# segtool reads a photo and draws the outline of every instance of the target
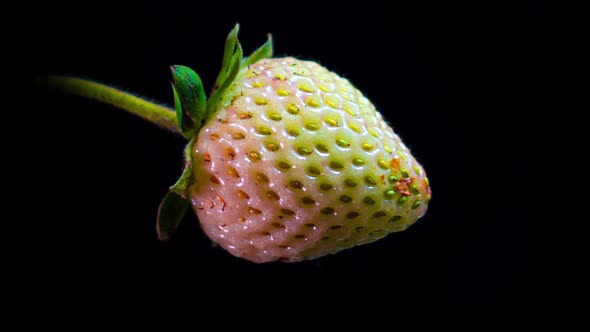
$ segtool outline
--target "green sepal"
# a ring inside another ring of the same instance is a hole
[[[252,53],[250,56],[244,59],[244,66],[248,66],[255,63],[260,60],[266,58],[271,58],[273,55],[273,47],[272,36],[268,33],[268,38],[266,42]]]
[[[221,70],[216,80],[215,85],[216,89],[221,86],[223,80],[225,79],[228,69],[230,63],[233,55],[235,53],[236,45],[240,47],[237,37],[239,30],[239,24],[236,24],[227,36],[225,45],[223,58],[222,63]]]
[[[170,191],[164,197],[158,209],[157,233],[160,241],[167,241],[172,237],[183,218],[189,206],[189,201],[180,196],[176,192]]]
[[[205,116],[207,105],[207,100],[201,79],[198,74],[191,69],[185,66],[176,65],[171,67],[172,77],[172,85],[177,116],[178,126],[179,130],[185,138],[189,139],[196,135],[201,127]]]
[[[158,211],[156,228],[158,236],[161,241],[167,241],[174,233],[183,219],[190,204],[189,187],[194,183],[192,156],[192,148],[196,139],[194,137],[188,144],[185,149],[185,167],[182,174],[175,184],[169,188],[169,192],[165,195],[159,207]]]
[[[228,36],[226,42],[222,66],[221,70],[216,81],[215,88],[208,102],[207,109],[206,120],[211,114],[217,105],[217,104],[228,88],[235,79],[241,67],[243,55],[243,50],[238,40],[237,35],[239,28],[239,24],[237,24]]]

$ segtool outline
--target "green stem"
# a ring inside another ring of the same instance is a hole
[[[46,80],[50,85],[61,91],[88,98],[97,101],[109,104],[127,111],[157,125],[172,131],[178,133],[176,112],[170,108],[156,104],[123,91],[98,83],[89,80],[71,77],[59,76],[51,76]]]

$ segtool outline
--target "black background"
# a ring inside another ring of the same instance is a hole
[[[529,271],[529,214],[527,200],[530,132],[536,125],[535,101],[539,99],[546,38],[550,33],[546,4],[535,0],[502,5],[490,2],[392,4],[390,8],[367,0],[352,5],[309,2],[210,3],[167,1],[134,5],[99,2],[48,5],[13,11],[21,19],[8,30],[9,59],[5,63],[15,88],[9,117],[3,117],[3,144],[11,155],[6,183],[11,184],[11,198],[5,201],[4,237],[2,298],[13,311],[8,312],[22,326],[39,322],[42,326],[75,329],[85,326],[170,326],[173,321],[194,328],[209,321],[218,324],[217,316],[234,317],[242,327],[259,325],[268,317],[300,322],[312,317],[322,320],[381,321],[395,317],[396,307],[419,311],[425,308],[518,311],[534,299]],[[405,232],[397,233],[383,240],[314,261],[294,264],[277,263],[258,265],[237,259],[211,244],[190,212],[172,242],[162,245],[155,236],[155,217],[159,201],[181,172],[184,140],[114,108],[69,96],[61,96],[31,89],[25,82],[35,75],[68,74],[91,78],[171,105],[168,65],[181,64],[194,68],[209,86],[219,70],[225,36],[237,21],[241,24],[240,40],[247,53],[263,43],[268,32],[273,33],[276,55],[288,55],[313,60],[350,79],[377,106],[428,172],[434,196],[426,216]]]

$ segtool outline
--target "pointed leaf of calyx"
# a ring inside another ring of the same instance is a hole
[[[199,130],[205,117],[207,101],[202,82],[199,76],[191,69],[184,66],[177,65],[171,67],[172,77],[172,83],[179,131],[188,139],[192,138]]]
[[[159,207],[157,219],[157,234],[160,241],[166,241],[170,239],[175,232],[183,218],[189,206],[189,201],[180,196],[175,192],[171,191],[166,194]]]
[[[192,148],[196,139],[194,137],[188,144],[185,149],[185,167],[182,174],[175,184],[171,187],[159,206],[157,218],[157,232],[158,236],[161,241],[167,241],[175,232],[183,218],[190,204],[189,192],[188,191],[190,186],[194,182],[192,158]]]
[[[262,59],[267,58],[271,58],[273,55],[273,49],[272,36],[268,33],[268,38],[266,42],[256,50],[248,57],[244,60],[245,66],[248,66],[257,62]]]
[[[239,30],[239,24],[236,24],[227,36],[225,45],[223,58],[221,70],[216,80],[215,85],[216,90],[219,87],[226,76],[229,65],[232,57],[235,52],[236,44],[239,46],[239,43],[237,37]]]
[[[209,117],[228,88],[235,79],[241,67],[243,55],[243,50],[237,38],[237,33],[239,25],[235,25],[237,26],[231,31],[226,44],[224,59],[224,64],[218,77],[215,89],[212,94],[208,102],[207,114],[205,116],[205,120]]]

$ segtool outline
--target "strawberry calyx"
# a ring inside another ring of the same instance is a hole
[[[222,67],[216,81],[207,104],[207,111],[206,118],[210,117],[218,107],[219,104],[231,89],[231,86],[241,69],[250,65],[264,58],[270,58],[273,54],[272,36],[269,33],[267,41],[249,56],[244,58],[242,48],[238,38],[239,24],[236,24],[228,36],[226,40]]]
[[[250,65],[262,59],[272,57],[273,53],[272,36],[268,35],[268,40],[248,57],[244,57],[241,45],[237,37],[240,24],[236,24],[227,37],[225,45],[222,66],[212,90],[209,99],[206,98],[202,82],[198,74],[189,67],[177,65],[171,67],[172,75],[172,85],[176,109],[178,130],[185,138],[190,139],[196,136],[202,126],[214,112],[223,98],[231,90],[231,86],[241,69]]]
[[[248,57],[244,57],[242,49],[237,37],[240,24],[236,24],[227,37],[224,51],[224,55],[221,70],[217,78],[209,99],[206,98],[202,82],[198,74],[189,67],[177,65],[171,67],[172,77],[172,85],[176,111],[178,131],[186,138],[190,140],[185,149],[185,167],[178,181],[171,187],[159,206],[157,220],[157,232],[160,240],[165,241],[172,236],[182,220],[190,203],[187,190],[194,181],[192,159],[192,148],[196,141],[199,131],[215,111],[222,100],[230,91],[232,85],[241,69],[250,65],[264,58],[272,58],[273,51],[271,34],[268,35],[268,40]]]
[[[188,189],[193,183],[195,179],[193,175],[192,147],[197,138],[193,138],[185,148],[184,154],[185,162],[185,166],[182,174],[175,184],[169,188],[168,192],[164,197],[159,207],[158,211],[156,228],[158,236],[161,241],[167,241],[174,233],[185,215],[190,203]]]
[[[189,139],[197,134],[203,123],[207,107],[206,98],[201,79],[197,73],[190,68],[185,66],[176,65],[171,67],[171,71],[173,79],[172,86],[174,98],[177,117],[177,123],[178,129],[183,136]]]

